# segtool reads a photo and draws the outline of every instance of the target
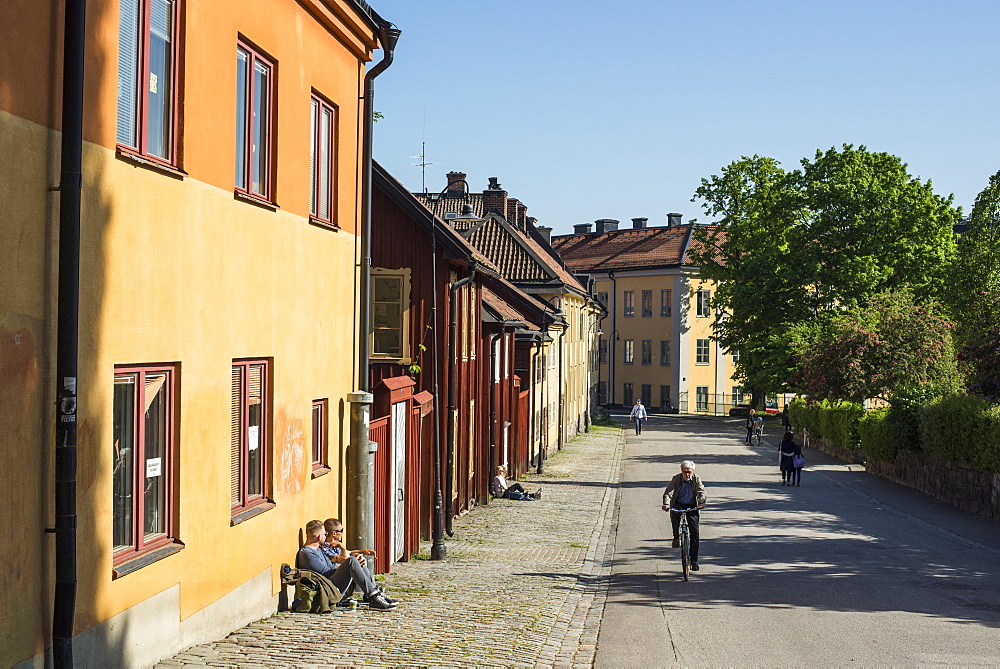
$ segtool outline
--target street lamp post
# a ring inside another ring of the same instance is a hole
[[[539,450],[537,461],[536,474],[544,474],[544,462],[549,431],[548,396],[548,354],[546,348],[546,352],[543,356],[543,405],[542,409],[545,419],[543,426],[543,432],[544,438]],[[557,295],[543,302],[543,343],[548,336],[549,323],[544,317],[548,313],[553,300],[560,299],[560,306],[555,307],[551,314],[553,321],[564,318],[565,314],[561,308],[561,299]],[[559,374],[560,396],[562,392],[562,360],[560,355],[559,366]],[[561,440],[562,428],[560,424],[559,428],[558,447],[561,448]]]

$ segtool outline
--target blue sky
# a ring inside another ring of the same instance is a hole
[[[1000,0],[642,0],[618,3],[590,0],[369,0],[376,10],[403,30],[392,67],[377,79],[375,108],[386,117],[375,126],[375,157],[411,190],[421,190],[421,169],[413,165],[426,141],[427,190],[439,192],[449,170],[466,172],[474,190],[484,189],[490,175],[528,206],[528,214],[559,233],[571,232],[573,224],[608,218],[648,217],[650,225],[663,225],[668,211],[707,220],[691,197],[702,179],[744,155],[771,155],[790,170],[818,150],[849,143],[900,156],[915,176],[932,180],[939,195],[952,194],[965,213],[1000,163]]]

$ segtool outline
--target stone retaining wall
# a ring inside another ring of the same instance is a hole
[[[913,488],[931,497],[945,502],[964,511],[1000,520],[1000,473],[985,472],[971,468],[966,462],[948,459],[935,454],[916,451],[900,451],[893,462],[884,462],[867,459],[863,451],[844,449],[823,438],[811,437],[809,446],[825,452],[849,463],[865,463],[868,472],[881,478]]]

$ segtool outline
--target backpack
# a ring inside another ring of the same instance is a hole
[[[284,586],[294,585],[295,589],[294,599],[290,608],[293,612],[308,613],[329,613],[343,597],[341,591],[327,578],[319,573],[303,569],[292,569],[288,564],[283,564],[281,581]]]

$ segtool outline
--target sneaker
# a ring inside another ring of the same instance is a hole
[[[398,604],[398,600],[397,600],[390,596],[383,590],[379,588],[378,592],[388,601],[393,604]]]
[[[690,567],[691,571],[697,571],[700,569],[698,563],[693,561],[692,560]]]
[[[395,609],[397,605],[389,601],[383,593],[377,591],[369,595],[365,596],[364,600],[368,605],[370,609],[379,610],[390,610]]]
[[[542,495],[542,489],[540,488],[534,493],[534,497],[536,500],[541,499]]]
[[[680,547],[680,543],[678,538],[674,538],[672,541],[672,548],[678,548]]]

